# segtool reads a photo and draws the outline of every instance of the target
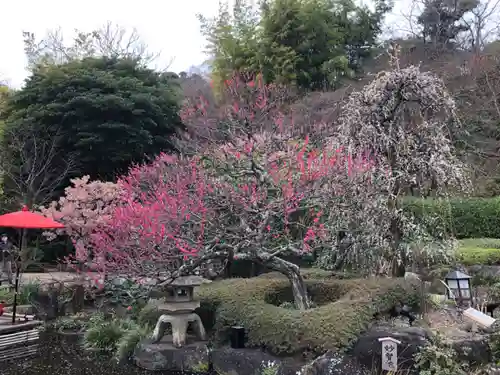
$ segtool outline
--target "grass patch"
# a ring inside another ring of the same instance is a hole
[[[500,265],[500,239],[477,238],[479,239],[466,239],[460,240],[460,246],[458,250],[458,261],[467,266],[482,264],[487,265]]]
[[[418,288],[401,279],[393,279],[383,278],[339,280],[330,279],[318,280],[310,279],[306,281],[308,289],[320,299],[323,305],[310,310],[302,311],[275,306],[281,301],[287,301],[290,287],[286,279],[273,279],[268,276],[261,278],[223,280],[198,288],[197,293],[202,302],[201,310],[210,311],[214,315],[210,321],[202,318],[208,329],[214,328],[217,338],[227,340],[229,328],[234,325],[241,325],[246,328],[249,346],[263,348],[275,354],[292,354],[308,352],[322,353],[328,350],[341,350],[346,348],[363,332],[368,329],[374,314],[388,310],[400,301],[415,304],[419,298]]]

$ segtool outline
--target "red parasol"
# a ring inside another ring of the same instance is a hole
[[[53,229],[64,228],[64,225],[37,213],[30,212],[27,206],[23,206],[22,210],[2,215],[0,215],[0,227],[20,228],[23,232],[26,229]],[[18,290],[19,286],[19,278],[20,268],[19,264],[16,269],[15,291],[12,315],[12,323],[15,323]],[[21,250],[22,246],[22,241],[23,233],[21,233],[21,239],[19,247]]]
[[[6,227],[28,229],[51,229],[64,228],[64,225],[46,217],[40,214],[30,212],[26,205],[24,206],[21,211],[18,211],[6,214],[0,216],[0,227]]]

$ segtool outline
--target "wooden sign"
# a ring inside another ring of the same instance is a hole
[[[463,315],[478,325],[484,328],[489,328],[496,320],[493,318],[487,315],[476,309],[472,308],[469,308],[463,312]]]
[[[380,338],[378,340],[382,345],[382,356],[381,358],[382,370],[392,372],[397,372],[397,346],[402,343],[400,341],[390,337]]]

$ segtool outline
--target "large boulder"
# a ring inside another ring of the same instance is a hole
[[[322,375],[326,374],[331,375],[368,375],[372,374],[371,370],[362,364],[356,359],[350,356],[337,353],[332,351],[327,352],[310,363],[302,367],[300,374],[303,375]]]
[[[172,343],[164,339],[158,343],[153,343],[151,339],[145,339],[136,346],[133,357],[135,364],[139,367],[147,370],[154,371],[170,370],[175,371],[188,372],[202,368],[207,367],[209,361],[206,343],[202,342],[198,343],[189,343],[181,348],[174,347]]]
[[[445,343],[449,345],[455,350],[458,360],[466,362],[473,366],[477,365],[478,366],[488,364],[492,362],[492,352],[489,344],[491,335],[489,329],[478,327],[477,331],[471,331],[472,322],[466,322],[466,323],[442,330],[442,335]]]
[[[291,359],[277,358],[268,353],[258,349],[233,349],[229,347],[222,347],[214,350],[212,355],[214,368],[219,374],[238,375],[253,375],[262,373],[263,366],[273,364],[277,370],[277,374],[284,375],[295,375],[301,366]]]
[[[456,352],[459,360],[466,362],[474,366],[479,365],[487,364],[491,362],[492,358],[491,348],[490,348],[488,335],[479,334],[473,337],[466,337],[458,339],[451,339],[447,340]]]
[[[386,337],[391,337],[402,342],[398,346],[398,369],[409,370],[414,371],[414,355],[424,346],[428,344],[432,340],[434,335],[428,330],[420,327],[398,326],[394,324],[380,322],[359,337],[352,350],[349,354],[356,358],[360,363],[371,368],[375,366],[380,369],[382,349],[381,344],[378,339]],[[473,334],[467,329],[467,325],[463,324],[455,327],[450,327],[446,329],[442,328],[439,331],[444,342],[452,346],[456,352],[457,360],[465,362],[475,366],[479,366],[487,364],[491,362],[492,355],[489,345],[489,334],[481,331]],[[453,312],[448,312],[449,316]]]
[[[431,333],[426,329],[419,327],[399,327],[381,323],[374,326],[369,330],[360,336],[354,345],[350,354],[358,360],[363,365],[369,368],[375,367],[379,369],[381,368],[382,345],[379,341],[380,338],[390,337],[402,342],[398,346],[398,369],[412,369],[414,366],[414,356],[422,346],[427,344],[431,338]]]
[[[213,368],[217,373],[231,375],[254,375],[262,372],[263,366],[268,365],[276,366],[277,372],[281,375],[295,375],[302,365],[290,359],[279,359],[259,349],[234,349],[227,347],[213,348],[209,357],[206,342],[198,342],[188,341],[188,344],[180,348],[174,347],[169,340],[169,336],[165,336],[159,343],[153,343],[150,338],[143,340],[136,346],[133,357],[135,364],[141,368],[152,371],[181,371],[185,373],[200,372],[207,372],[211,358]]]

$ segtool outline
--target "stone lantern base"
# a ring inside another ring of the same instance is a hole
[[[137,366],[143,369],[155,371],[167,370],[172,371],[191,371],[195,370],[202,365],[207,365],[209,361],[208,354],[206,346],[207,342],[201,342],[193,338],[186,339],[186,344],[181,348],[174,347],[172,343],[172,337],[166,335],[161,342],[154,342],[150,339],[142,340],[136,347],[134,351],[134,361]]]
[[[206,332],[200,318],[196,313],[192,312],[192,313],[162,314],[159,318],[152,336],[152,341],[156,343],[161,341],[164,335],[166,324],[170,324],[172,328],[172,343],[174,347],[180,348],[186,344],[187,332],[189,323],[192,323],[195,332],[199,341],[203,341],[206,340]]]

